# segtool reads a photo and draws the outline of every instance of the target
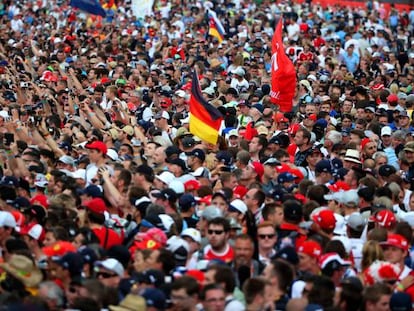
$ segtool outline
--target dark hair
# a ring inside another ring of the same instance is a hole
[[[294,273],[292,268],[290,264],[284,261],[280,260],[274,260],[273,262],[272,260],[273,267],[273,271],[275,274],[278,280],[279,289],[283,291],[284,293],[288,293],[294,278]]]
[[[187,294],[187,295],[191,296],[199,293],[200,287],[197,281],[193,277],[187,276],[183,276],[174,281],[171,286],[171,290],[178,290],[184,288]]]
[[[223,265],[213,265],[207,270],[215,270],[215,276],[214,274],[215,283],[220,284],[224,283],[224,289],[226,293],[233,293],[234,290],[236,286],[235,281],[235,276],[232,270],[229,266]]]
[[[199,295],[200,300],[204,301],[206,298],[206,294],[208,291],[218,289],[223,290],[224,294],[225,292],[225,291],[222,286],[221,286],[218,284],[212,283],[214,284],[209,284],[203,287],[202,291],[200,293],[200,297]]]
[[[264,295],[265,292],[266,282],[263,278],[254,277],[256,278],[251,278],[247,280],[246,281],[243,286],[243,291],[245,298],[247,306],[248,305],[252,303],[257,295]]]
[[[227,232],[229,232],[231,228],[229,222],[226,218],[222,217],[217,217],[208,221],[208,226],[213,225],[220,225],[222,226],[224,231]]]
[[[317,304],[324,308],[329,308],[333,305],[334,301],[333,301],[335,293],[335,286],[333,281],[329,278],[325,276],[317,276],[314,280],[314,285],[309,293],[308,298],[309,304]]]

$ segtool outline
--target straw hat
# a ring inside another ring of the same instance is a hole
[[[42,273],[36,266],[31,259],[25,256],[21,255],[12,255],[9,262],[4,263],[0,263],[0,267],[21,281],[27,287],[35,287],[42,281],[43,277]]]

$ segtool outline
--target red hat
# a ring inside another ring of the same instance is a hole
[[[274,117],[274,121],[277,123],[285,123],[289,122],[289,119],[285,117],[286,116],[282,113],[278,112],[279,113],[276,113]]]
[[[43,241],[45,237],[45,232],[44,228],[40,225],[35,223],[33,223],[29,225],[21,228],[20,233],[22,235],[27,235],[34,239],[38,241]]]
[[[303,253],[314,258],[318,258],[321,254],[322,252],[322,248],[318,242],[311,240],[305,240],[298,248],[298,253]]]
[[[301,128],[300,124],[296,123],[295,124],[291,124],[288,129],[288,133],[292,136],[294,136],[299,129]]]
[[[409,247],[408,241],[402,236],[398,234],[389,233],[386,241],[380,242],[380,245],[383,246],[393,246],[401,249],[405,251],[407,251]]]
[[[200,284],[204,284],[205,278],[205,276],[203,272],[199,270],[191,269],[189,270],[187,270],[186,275],[190,276],[197,280],[198,283]]]
[[[107,147],[105,143],[101,141],[93,141],[92,143],[88,144],[85,145],[85,148],[90,149],[94,149],[100,151],[105,155],[107,154]]]
[[[275,166],[277,167],[275,168],[278,173],[290,172],[291,170],[290,166],[288,164],[284,163],[280,164],[282,165]]]
[[[295,199],[296,199],[302,203],[303,204],[305,204],[307,202],[307,198],[302,194],[301,193],[297,193],[294,195]]]
[[[36,195],[30,199],[30,204],[35,205],[40,205],[45,208],[47,208],[49,205],[48,197],[46,195],[42,194],[37,194],[39,195]]]
[[[387,97],[387,101],[390,103],[393,103],[398,102],[398,96],[395,94],[391,94]]]
[[[264,168],[262,164],[260,162],[256,161],[252,161],[251,164],[251,165],[259,177],[261,179],[264,174]]]
[[[95,198],[93,199],[88,201],[84,203],[84,206],[88,208],[91,211],[98,214],[103,214],[107,209],[105,202],[100,198]]]
[[[368,138],[364,138],[363,140],[362,138],[361,145],[361,151],[364,150],[365,146],[372,141]]]
[[[312,216],[313,221],[323,229],[335,229],[336,219],[332,210],[325,209],[320,211],[316,214]]]
[[[212,197],[212,195],[209,195],[202,197],[197,200],[198,203],[204,203],[208,205],[212,204],[211,203]]]
[[[371,89],[375,91],[384,89],[384,87],[385,89],[384,84],[378,83],[376,84],[371,87]]]
[[[329,190],[331,190],[333,192],[343,191],[347,191],[350,190],[350,187],[346,182],[339,180],[337,182],[331,185],[328,185]]]
[[[238,198],[241,199],[245,196],[248,191],[248,190],[245,186],[241,185],[236,186],[233,190],[233,195]]]
[[[111,81],[109,78],[105,77],[103,77],[100,82],[102,84],[109,84]]]
[[[129,248],[129,251],[132,257],[135,252],[136,250],[140,250],[147,249],[154,250],[159,249],[163,246],[161,244],[154,240],[150,239],[144,239],[146,240],[138,241],[134,241],[133,245]]]
[[[186,191],[190,191],[197,190],[199,189],[201,185],[199,181],[194,179],[191,179],[184,183],[185,192]]]
[[[289,171],[292,175],[296,176],[295,183],[297,183],[297,184],[304,179],[304,175],[300,169],[298,168],[290,168],[290,171]]]
[[[20,211],[16,210],[14,210],[10,211],[10,212],[13,216],[16,222],[17,227],[18,226],[22,226],[25,222],[25,216]]]
[[[351,262],[343,259],[338,255],[340,254],[333,252],[329,252],[331,253],[326,253],[322,255],[319,259],[319,266],[322,270],[323,269],[329,264],[332,262],[336,261],[340,266],[350,266],[351,264]]]
[[[42,248],[42,252],[48,257],[61,257],[67,253],[70,252],[75,252],[77,251],[75,247],[72,243],[65,241],[58,241],[52,246]]]
[[[372,220],[379,224],[380,226],[385,228],[388,229],[392,227],[396,224],[396,218],[393,212],[389,210],[385,209],[376,213],[375,216],[370,218]]]

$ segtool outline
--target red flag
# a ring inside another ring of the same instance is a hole
[[[272,103],[279,105],[281,112],[290,112],[293,106],[292,101],[295,93],[296,83],[296,71],[292,62],[285,53],[285,48],[283,44],[282,33],[282,18],[279,18],[272,41],[272,65],[271,69],[272,81],[272,89],[270,93]]]

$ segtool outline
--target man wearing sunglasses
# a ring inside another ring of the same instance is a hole
[[[218,217],[210,220],[208,223],[207,235],[208,243],[204,249],[204,259],[209,260],[220,260],[226,263],[232,262],[234,258],[234,252],[232,248],[228,242],[229,238],[230,226],[228,220],[222,217]]]
[[[274,247],[276,243],[277,239],[276,232],[274,227],[272,223],[268,221],[264,221],[258,225],[257,232],[258,242],[258,246],[259,260],[262,264],[266,265],[270,263],[271,259],[276,253]]]

